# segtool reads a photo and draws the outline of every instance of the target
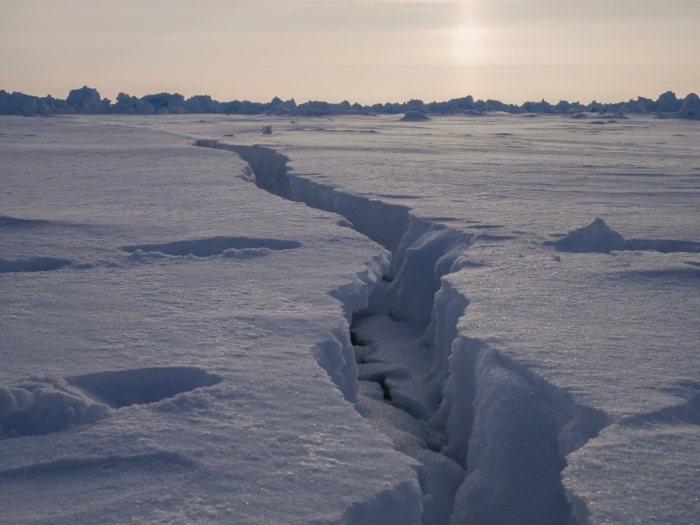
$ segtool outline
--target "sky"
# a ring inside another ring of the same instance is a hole
[[[519,104],[529,100],[617,102],[640,96],[653,98],[670,89],[682,98],[690,92],[700,93],[700,0],[0,0],[0,89],[65,98],[70,90],[88,85],[113,101],[120,91],[136,96],[162,92],[180,93],[186,97],[205,93],[220,101],[236,100],[268,101],[277,96],[285,100],[374,103],[418,99],[428,102],[467,96]]]

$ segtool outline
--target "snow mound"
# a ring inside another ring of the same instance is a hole
[[[625,241],[622,235],[609,227],[602,218],[596,218],[592,223],[584,227],[571,231],[565,236],[553,243],[557,251],[577,253],[610,253],[611,251],[624,249],[624,245]]]
[[[58,376],[47,374],[42,376],[32,376],[15,385],[8,387],[4,386],[0,387],[0,439],[52,433],[81,424],[91,423],[110,415],[110,408],[105,404],[96,401],[74,386],[70,385],[66,380]]]
[[[700,243],[694,241],[667,239],[631,239],[627,240],[620,234],[608,226],[603,219],[596,218],[592,223],[584,227],[571,231],[557,241],[546,241],[544,245],[553,245],[557,251],[577,253],[609,253],[616,250],[621,251],[655,251],[666,254],[683,252],[688,253],[700,253]]]
[[[427,120],[431,119],[424,113],[420,111],[408,111],[403,115],[405,116],[399,120],[406,121],[412,121]]]

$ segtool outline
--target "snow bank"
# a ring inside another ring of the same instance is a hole
[[[106,404],[96,401],[61,377],[49,374],[37,376],[32,376],[14,385],[0,387],[0,438],[47,434],[85,423],[91,423],[110,415],[110,409]]]
[[[211,386],[221,381],[220,377],[194,367],[165,367],[117,371],[110,371],[65,378],[51,374],[32,376],[14,385],[0,387],[0,437],[4,438],[52,433],[77,425],[95,422],[110,415],[111,407],[116,409],[131,405],[157,402],[200,387]]]

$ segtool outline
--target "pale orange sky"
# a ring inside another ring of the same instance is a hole
[[[427,102],[470,95],[516,103],[538,99],[613,102],[644,96],[653,98],[670,89],[682,97],[691,92],[700,92],[700,0],[152,0],[0,0],[0,89],[65,98],[70,90],[88,84],[113,101],[120,91],[137,96],[166,91],[185,95],[208,94],[218,100],[270,101],[275,95],[285,99],[359,102],[365,104],[418,98]]]

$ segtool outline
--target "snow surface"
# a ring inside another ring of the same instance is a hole
[[[0,254],[21,269],[0,275],[2,323],[0,386],[0,522],[5,523],[420,523],[420,493],[414,461],[398,453],[347,403],[357,395],[356,373],[342,301],[336,300],[351,292],[360,303],[371,285],[389,266],[385,250],[349,228],[338,226],[336,216],[280,199],[237,177],[247,166],[232,155],[214,155],[175,135],[71,119],[30,120],[2,119],[2,227]],[[36,268],[36,257],[66,260],[67,265]]]
[[[0,504],[9,523],[120,521],[275,523],[421,523],[435,524],[693,523],[700,512],[699,383],[700,301],[700,158],[697,123],[634,116],[623,121],[491,115],[443,117],[409,124],[395,116],[292,120],[266,117],[94,117],[0,120],[4,183],[0,227],[3,345],[2,396],[5,439],[0,442]],[[44,421],[22,392],[45,392],[58,398]]]

